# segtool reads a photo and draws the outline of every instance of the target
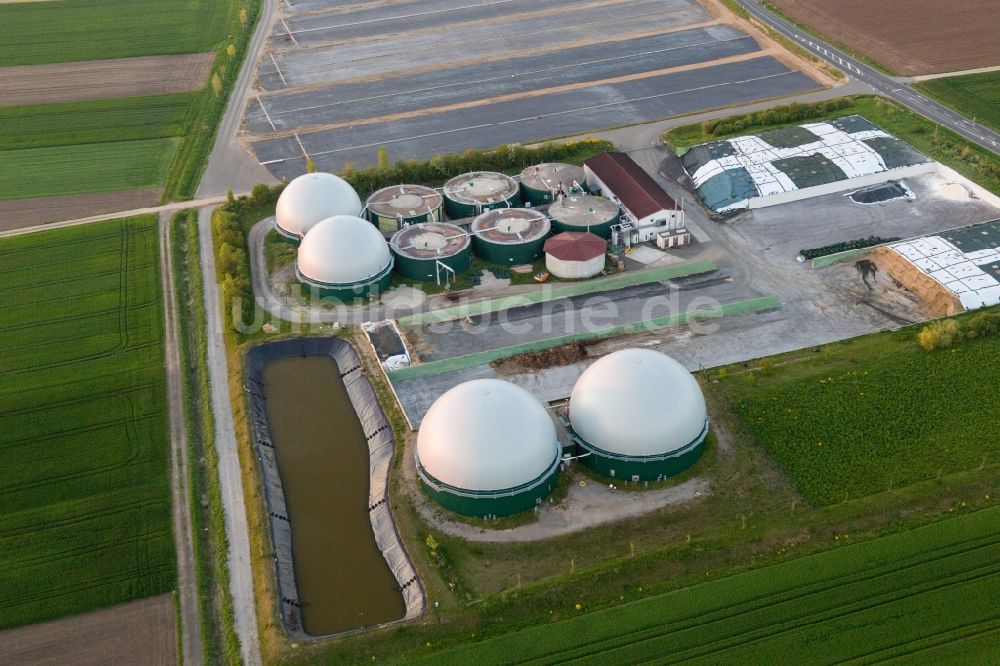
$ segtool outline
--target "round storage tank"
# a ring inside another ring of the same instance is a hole
[[[584,232],[563,232],[547,239],[544,245],[544,251],[546,255],[546,269],[557,277],[565,279],[583,279],[593,277],[602,272],[605,266],[605,256],[607,248],[607,241],[593,234]]]
[[[598,473],[621,479],[657,480],[677,474],[694,464],[701,455],[709,425],[703,393],[695,378],[680,364],[668,356],[650,349],[625,349],[610,354],[598,360],[581,375],[572,391],[569,407],[569,417],[577,444],[591,454],[581,459]]]
[[[557,195],[561,193],[565,196],[585,193],[586,181],[585,173],[582,167],[561,163],[544,163],[526,168],[522,171],[520,180],[522,200],[534,206],[547,204],[556,200]]]
[[[305,174],[294,179],[287,185],[278,198],[275,213],[275,228],[284,240],[296,243],[317,223],[327,218],[339,215],[359,216],[363,207],[359,197],[349,183],[333,174],[317,172]]]
[[[552,221],[553,228],[558,231],[587,231],[608,240],[611,236],[611,227],[619,223],[620,209],[616,203],[603,197],[592,195],[571,195],[553,203],[548,210],[548,214]]]
[[[395,270],[399,275],[417,280],[434,281],[438,279],[439,261],[451,268],[458,274],[467,269],[471,261],[470,235],[458,226],[445,223],[425,223],[402,228],[393,235],[390,241],[390,248],[395,258]],[[440,280],[450,279],[447,271],[441,270]]]
[[[442,195],[432,188],[420,185],[399,185],[380,189],[370,196],[367,201],[367,217],[385,233],[392,233],[410,224],[442,221]]]
[[[460,175],[448,180],[443,187],[445,212],[452,219],[472,217],[486,210],[507,207],[515,207],[520,205],[520,192],[518,183],[512,178],[502,173],[490,172],[474,172]]]
[[[420,424],[414,455],[417,473],[426,492],[443,506],[457,513],[475,516],[506,516],[537,506],[553,487],[561,457],[561,451],[552,419],[540,401],[524,389],[505,381],[494,379],[479,379],[462,383],[443,394],[433,403]]]
[[[314,226],[305,237],[299,247],[295,267],[297,276],[307,294],[317,293],[321,296],[330,296],[345,300],[376,295],[389,285],[393,263],[393,258],[387,242],[378,230],[368,221],[355,216],[335,216],[322,221]]]
[[[531,263],[541,255],[544,242],[551,229],[551,225],[547,217],[538,211],[527,209],[514,208],[490,210],[476,217],[472,224],[473,242],[476,254],[487,262],[510,265]]]

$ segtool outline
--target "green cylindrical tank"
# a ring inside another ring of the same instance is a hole
[[[521,202],[519,185],[512,177],[496,172],[473,172],[457,176],[447,181],[443,188],[445,212],[451,220],[473,217],[484,211],[497,208],[510,208],[519,206]]]
[[[571,195],[577,195],[586,193],[586,180],[585,173],[582,167],[561,163],[544,163],[526,168],[522,171],[520,180],[522,200],[534,206],[543,205],[555,201],[558,194]]]
[[[593,195],[586,194],[577,196],[567,196],[555,202],[549,207],[548,213],[555,231],[568,231],[589,232],[606,239],[611,238],[611,227],[619,222],[620,210],[618,204],[606,198]]]
[[[537,210],[519,208],[490,210],[479,215],[472,223],[473,241],[476,254],[487,262],[509,265],[531,263],[541,255],[544,243],[551,229],[551,225],[547,217]]]
[[[445,223],[425,223],[405,227],[396,232],[390,240],[390,248],[395,258],[395,271],[401,276],[417,280],[436,281],[440,269],[442,281],[449,277],[446,271],[439,267],[437,261],[445,264],[458,274],[466,270],[471,262],[470,234],[457,226]]]
[[[377,190],[368,198],[366,206],[366,217],[385,234],[391,234],[407,225],[428,222],[438,222],[442,220],[442,195],[432,188],[420,185],[398,185]]]

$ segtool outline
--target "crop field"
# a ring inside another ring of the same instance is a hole
[[[159,138],[139,140],[3,151],[0,155],[0,200],[75,194],[155,187],[162,185],[180,138]]]
[[[119,142],[180,136],[185,132],[195,94],[182,94],[24,106],[0,107],[0,126],[5,130],[0,136],[0,151],[47,147]]]
[[[1000,444],[992,424],[1000,410],[1000,393],[996,389],[995,361],[1000,353],[1000,339],[989,337],[959,342],[949,349],[929,352],[917,346],[915,330],[907,329],[886,336],[874,335],[828,346],[821,353],[774,358],[774,367],[747,374],[727,376],[720,384],[742,419],[809,500],[824,505],[883,491],[953,472],[1000,464]]]
[[[891,71],[907,75],[952,72],[1000,64],[1000,42],[995,37],[995,29],[1000,19],[1000,7],[995,0],[964,0],[960,3],[944,2],[937,0],[882,0],[876,3],[865,0],[769,0],[783,13],[853,51],[859,52]]]
[[[908,663],[955,663],[977,660],[1000,649],[1000,612],[996,603],[1000,574],[1000,508],[990,508],[948,519],[916,529],[850,545],[707,582],[635,602],[432,654],[410,663],[461,664],[648,663],[784,663],[792,656],[797,663],[837,663],[850,660],[872,662],[904,657]],[[849,544],[849,535],[840,538]]]
[[[951,77],[929,80],[918,83],[916,87],[929,95],[986,125],[1000,131],[1000,72],[995,71],[956,77]]]
[[[226,33],[229,23],[238,9],[234,0],[175,0],[171,2],[149,2],[145,0],[61,0],[57,2],[0,3],[0,66],[20,65],[165,54],[189,53],[213,50]]]
[[[31,623],[170,591],[175,583],[175,563],[171,526],[163,342],[163,326],[156,219],[142,217],[17,237],[0,242],[0,349],[0,420],[3,424],[0,454],[0,628]]]

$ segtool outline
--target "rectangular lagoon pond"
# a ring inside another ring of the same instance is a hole
[[[322,636],[401,619],[407,611],[398,583],[376,544],[369,512],[369,446],[341,376],[342,371],[330,355],[284,357],[267,360],[263,366],[263,392],[267,418],[291,530],[292,560],[304,631],[311,636]]]

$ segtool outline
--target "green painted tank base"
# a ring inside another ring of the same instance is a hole
[[[519,244],[507,245],[485,241],[480,236],[474,236],[473,243],[476,255],[487,262],[500,265],[515,265],[532,263],[542,255],[545,238]]]
[[[280,229],[279,227],[275,226],[275,230],[277,233],[277,239],[282,242],[295,246],[299,246],[301,239],[299,236],[289,234]]]
[[[417,259],[403,256],[393,251],[395,258],[395,271],[399,276],[415,280],[436,282],[436,273],[437,267],[435,260]],[[463,273],[471,264],[471,249],[467,247],[463,252],[439,260],[454,270],[457,275]],[[441,276],[442,281],[448,276],[443,270]]]
[[[704,441],[689,451],[679,456],[660,460],[643,461],[639,460],[628,460],[595,453],[579,459],[598,474],[611,478],[631,481],[634,477],[638,477],[640,481],[653,481],[677,475],[694,465],[700,458],[704,450]]]
[[[444,200],[444,209],[449,219],[453,220],[471,217],[474,217],[488,210],[502,208],[516,208],[521,206],[521,197],[519,192],[508,199],[498,201],[491,203],[485,203],[478,206],[454,201],[446,196]]]
[[[467,516],[480,517],[492,516],[503,517],[523,512],[534,508],[538,502],[549,494],[555,486],[557,474],[553,473],[544,482],[533,488],[524,492],[509,496],[497,497],[469,497],[457,495],[446,490],[437,491],[421,479],[421,484],[427,494],[439,504],[445,508],[455,513]]]
[[[350,286],[322,286],[305,283],[301,283],[302,294],[308,298],[331,298],[346,302],[365,298],[376,297],[385,291],[391,280],[391,270],[387,270],[384,275],[374,281],[365,284]]]
[[[613,220],[598,224],[589,226],[569,225],[553,218],[551,221],[554,234],[567,231],[576,232],[589,232],[606,240],[611,239],[611,227],[619,223],[618,219]]]

